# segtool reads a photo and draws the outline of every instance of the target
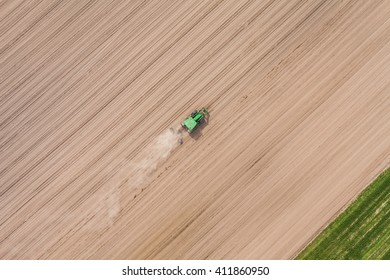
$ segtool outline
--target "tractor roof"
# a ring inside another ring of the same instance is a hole
[[[197,126],[197,122],[191,117],[190,117],[186,119],[185,119],[183,123],[187,128],[187,129],[191,131]]]

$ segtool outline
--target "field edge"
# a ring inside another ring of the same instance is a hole
[[[390,222],[385,219],[390,213],[390,167],[387,167],[384,171],[377,176],[364,190],[333,218],[331,222],[321,230],[313,238],[293,259],[299,260],[328,259],[390,259],[390,245],[386,245],[386,241],[389,237],[383,234],[390,226]]]

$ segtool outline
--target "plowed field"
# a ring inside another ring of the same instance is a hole
[[[220,1],[110,0],[104,1],[4,0],[0,2],[0,259],[291,259],[390,163],[390,1],[320,0]],[[171,133],[192,110],[206,105],[210,111],[209,120],[193,135]],[[182,136],[183,145],[177,144]]]

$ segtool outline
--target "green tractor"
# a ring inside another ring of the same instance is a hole
[[[190,133],[191,133],[197,128],[199,124],[203,123],[204,121],[207,117],[209,113],[208,114],[208,110],[204,107],[199,110],[197,110],[191,113],[191,115],[183,121],[181,125],[185,129]]]

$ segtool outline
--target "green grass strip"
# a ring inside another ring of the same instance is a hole
[[[295,258],[297,259],[341,259],[345,260],[352,259],[390,259],[390,168],[385,171],[361,193],[353,203],[328,226]]]

